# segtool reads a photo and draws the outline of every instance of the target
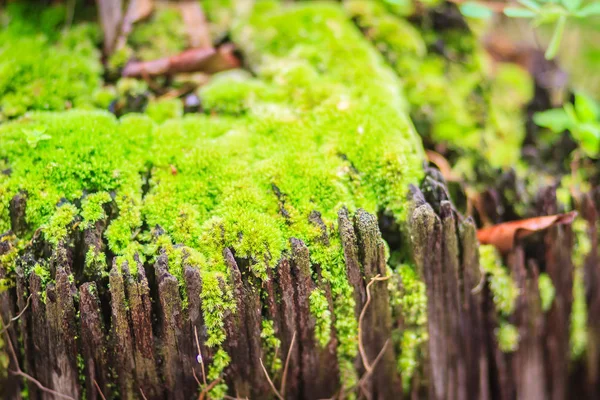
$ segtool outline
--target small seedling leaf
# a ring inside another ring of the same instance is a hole
[[[565,110],[561,108],[557,108],[541,112],[534,113],[533,120],[538,126],[547,128],[557,133],[563,132],[563,131],[568,129],[571,125],[571,121]]]
[[[566,16],[563,15],[559,18],[554,30],[550,43],[547,50],[546,49],[545,58],[549,60],[554,58],[557,54],[561,43],[564,30],[566,22]]]
[[[461,12],[464,16],[469,18],[484,19],[490,18],[494,12],[484,5],[476,2],[471,1],[463,3],[460,7]]]
[[[576,16],[581,18],[600,15],[600,1],[597,1],[592,3],[588,4],[575,13]]]

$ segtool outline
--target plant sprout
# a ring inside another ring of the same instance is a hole
[[[532,25],[536,27],[544,25],[554,24],[554,30],[549,44],[545,54],[546,59],[551,59],[555,57],[559,49],[565,28],[568,19],[581,19],[600,15],[600,1],[584,4],[583,0],[518,0],[519,6],[508,6],[504,8],[503,12],[507,17],[531,19]],[[488,18],[493,15],[493,11],[485,4],[473,1],[469,1],[462,4],[460,7],[461,12],[464,16],[472,18]]]

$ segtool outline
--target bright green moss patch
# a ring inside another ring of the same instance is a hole
[[[145,113],[153,120],[158,123],[164,122],[170,119],[178,118],[183,116],[183,102],[177,98],[169,99],[156,100],[150,101],[145,110]]]
[[[178,7],[177,6],[159,6],[148,21],[142,21],[137,23],[128,38],[128,42],[134,50],[136,57],[145,61],[171,56],[180,52],[187,47],[187,38],[185,25]],[[116,58],[112,60],[113,65],[118,67],[122,64],[122,60],[128,55],[126,49],[123,54],[119,54]]]
[[[555,288],[551,279],[546,273],[541,273],[539,276],[538,282],[542,311],[547,312],[551,307],[555,297]]]
[[[87,229],[98,221],[105,218],[106,214],[104,210],[103,205],[112,201],[109,193],[105,192],[98,192],[100,193],[95,193],[88,196],[83,200],[82,205],[81,216],[83,220],[80,226],[81,229]]]
[[[274,325],[272,320],[262,319],[261,336],[263,347],[266,351],[265,360],[265,366],[266,364],[273,375],[281,369],[282,365],[281,358],[278,354],[281,344],[281,342],[275,335]]]
[[[572,224],[575,240],[572,257],[575,270],[573,282],[573,300],[570,324],[570,340],[571,358],[575,360],[580,358],[584,353],[588,343],[588,314],[585,291],[584,280],[584,266],[585,260],[591,249],[591,242],[588,233],[587,222],[581,218],[577,218]]]
[[[421,134],[439,142],[443,142],[462,154],[485,159],[492,167],[511,167],[519,160],[521,144],[525,134],[522,109],[533,94],[533,83],[528,73],[513,65],[499,64],[494,72],[483,48],[472,34],[454,28],[438,32],[425,30],[421,33],[405,20],[394,15],[380,2],[365,0],[351,0],[345,2],[347,11],[357,22],[366,35],[385,56],[402,81],[412,116]],[[462,168],[473,169],[476,160],[472,160],[469,166]],[[435,50],[443,42],[443,54]]]
[[[315,336],[320,346],[325,347],[330,340],[331,324],[331,314],[329,310],[329,306],[324,291],[320,289],[315,289],[311,292],[310,299],[310,312],[316,319]]]
[[[388,270],[391,277],[388,283],[388,288],[392,305],[400,308],[404,328],[400,334],[397,345],[399,349],[397,367],[402,377],[404,391],[410,390],[411,380],[423,359],[424,352],[423,348],[428,339],[427,318],[427,300],[425,284],[419,277],[413,265],[405,264],[399,264],[394,271]]]
[[[337,350],[343,387],[351,387],[358,381],[353,365],[357,355],[357,325],[352,285],[348,281],[337,225],[337,212],[343,205],[353,211],[360,207],[371,213],[386,211],[402,222],[406,214],[408,185],[421,179],[423,156],[420,142],[405,112],[406,105],[398,80],[380,56],[362,36],[338,5],[312,2],[287,6],[262,1],[231,33],[255,74],[224,73],[200,92],[207,115],[181,116],[179,104],[151,103],[146,116],[131,114],[118,120],[108,113],[85,111],[33,114],[0,127],[0,159],[12,173],[0,176],[0,222],[4,228],[10,225],[7,210],[10,199],[19,192],[26,194],[28,235],[43,225],[46,239],[57,243],[68,234],[69,223],[80,216],[82,229],[105,217],[104,205],[117,209],[105,233],[109,250],[117,256],[117,265],[127,262],[131,272],[136,273],[135,257],[152,263],[163,250],[167,254],[169,272],[178,278],[185,306],[184,264],[201,270],[203,311],[208,337],[207,344],[216,350],[209,372],[210,379],[218,378],[230,360],[221,346],[225,338],[223,316],[236,310],[222,251],[229,247],[237,257],[248,259],[250,271],[258,278],[266,281],[268,269],[277,266],[292,237],[300,239],[310,248],[310,262],[321,266],[323,280],[331,286],[334,309],[331,316],[323,296],[311,296],[311,307],[320,322],[317,334],[320,344],[326,344],[332,324],[340,341]],[[123,79],[117,85],[117,92],[128,94],[146,91],[144,84]],[[407,306],[420,318],[418,299],[407,298]],[[88,253],[86,261],[103,267],[98,254]],[[308,218],[318,211],[326,229]],[[322,238],[325,232],[330,239],[326,245]]]
[[[68,232],[68,228],[73,222],[78,213],[78,211],[76,207],[70,204],[66,204],[59,207],[55,213],[49,218],[48,222],[42,226],[42,230],[46,239],[55,246],[67,236]]]
[[[519,290],[515,283],[506,269],[502,264],[501,258],[493,245],[482,245],[479,247],[480,263],[483,270],[488,276],[488,280],[494,303],[498,312],[505,316],[511,315],[514,310],[516,300],[519,294]]]
[[[48,30],[48,34],[39,33],[39,26],[31,25],[25,21],[35,20],[37,13],[31,9],[31,15],[21,16],[15,11],[7,13],[8,25],[0,31],[0,120],[19,116],[30,110],[63,110],[73,107],[91,106],[91,94],[100,86],[102,69],[98,47],[99,31],[95,25],[79,24],[60,34],[60,28],[55,27],[56,31]],[[51,20],[55,9],[51,8],[37,16],[42,20]],[[46,22],[54,27],[58,22]]]
[[[496,331],[496,336],[498,344],[500,350],[506,353],[510,353],[515,351],[518,349],[519,339],[519,334],[518,330],[514,325],[504,322],[502,322],[499,327]]]

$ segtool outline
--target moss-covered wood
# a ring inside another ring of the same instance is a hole
[[[449,147],[466,182],[515,164],[526,131],[520,112],[531,95],[531,78],[513,65],[502,65],[492,74],[482,48],[459,17],[453,30],[434,26],[441,10],[454,10],[448,3],[418,18],[432,18],[433,27],[403,18],[399,7],[385,1],[303,2],[202,1],[214,31],[236,43],[246,68],[215,75],[198,90],[192,114],[180,99],[147,99],[148,87],[144,82],[123,77],[114,87],[102,87],[96,26],[79,24],[57,35],[53,7],[27,22],[23,17],[28,8],[15,3],[7,14],[13,16],[0,36],[0,54],[14,58],[0,61],[0,365],[0,396],[12,399],[90,398],[97,399],[285,398],[290,399],[351,398],[511,399],[597,397],[600,329],[594,317],[600,307],[597,238],[599,197],[591,192],[574,200],[581,216],[573,226],[552,227],[501,256],[490,246],[478,247],[475,221],[462,215],[451,199],[451,191],[439,170],[426,168],[422,146],[409,115],[426,141]],[[131,56],[151,60],[186,48],[179,14],[163,4],[149,20],[136,25],[126,45],[106,60],[106,77],[110,80]],[[484,192],[482,206],[497,223],[525,204],[516,203],[518,176],[509,174]],[[554,186],[540,189],[532,212],[539,216],[563,211]]]

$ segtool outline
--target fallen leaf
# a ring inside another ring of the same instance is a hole
[[[187,1],[179,2],[179,8],[181,12],[182,18],[187,31],[190,48],[199,48],[204,49],[213,47],[212,39],[210,33],[208,24],[204,13],[199,2],[197,0],[193,1]]]
[[[235,55],[233,46],[226,44],[217,49],[190,49],[173,56],[142,62],[132,62],[126,65],[122,73],[124,77],[149,77],[191,72],[204,72],[210,74],[238,67],[241,64]]]
[[[522,220],[506,222],[478,230],[477,235],[478,239],[481,244],[490,244],[495,246],[501,253],[505,253],[509,251],[513,248],[516,241],[537,232],[551,227],[556,225],[571,224],[577,215],[576,210],[568,213],[548,216],[543,216]]]

